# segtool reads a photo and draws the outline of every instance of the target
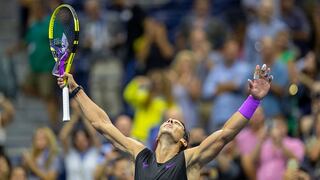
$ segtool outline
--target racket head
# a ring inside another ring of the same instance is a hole
[[[66,4],[62,4],[55,9],[51,17],[49,27],[49,35],[50,49],[52,53],[53,57],[56,62],[52,74],[56,76],[62,76],[65,72],[69,72],[71,68],[72,62],[78,47],[79,39],[79,21],[76,13],[72,6]]]

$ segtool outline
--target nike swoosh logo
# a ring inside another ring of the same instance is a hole
[[[149,165],[145,162],[143,162],[142,166],[143,164],[143,168],[147,168]]]
[[[174,167],[175,163],[170,163],[172,164],[168,164],[164,167],[167,169],[171,169],[170,168]]]

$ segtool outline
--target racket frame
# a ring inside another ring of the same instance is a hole
[[[74,28],[75,38],[72,45],[73,45],[69,56],[67,60],[67,64],[65,67],[65,72],[68,73],[70,72],[73,61],[76,51],[78,47],[79,39],[79,20],[77,15],[73,7],[67,4],[62,4],[56,8],[52,14],[50,19],[48,35],[50,44],[50,49],[56,62],[60,60],[58,58],[54,56],[55,50],[53,47],[54,41],[53,37],[54,33],[54,24],[56,17],[56,16],[61,9],[66,8],[72,13],[74,24]],[[70,119],[69,95],[69,91],[67,83],[66,86],[62,89],[63,105],[63,121],[69,121]],[[66,84],[66,79],[65,82]]]

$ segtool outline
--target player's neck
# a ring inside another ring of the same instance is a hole
[[[158,163],[164,163],[169,160],[177,154],[178,154],[180,147],[179,143],[176,143],[172,141],[170,141],[168,137],[161,137],[159,139],[155,153],[156,153],[156,159]]]

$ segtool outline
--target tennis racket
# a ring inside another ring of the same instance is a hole
[[[51,16],[49,27],[49,35],[50,49],[52,53],[53,57],[56,62],[52,72],[53,76],[61,77],[65,72],[69,73],[78,46],[79,34],[79,21],[76,13],[72,6],[66,4],[62,4],[56,8]],[[66,86],[62,89],[63,101],[63,121],[67,121],[70,120],[69,97],[68,86]]]

